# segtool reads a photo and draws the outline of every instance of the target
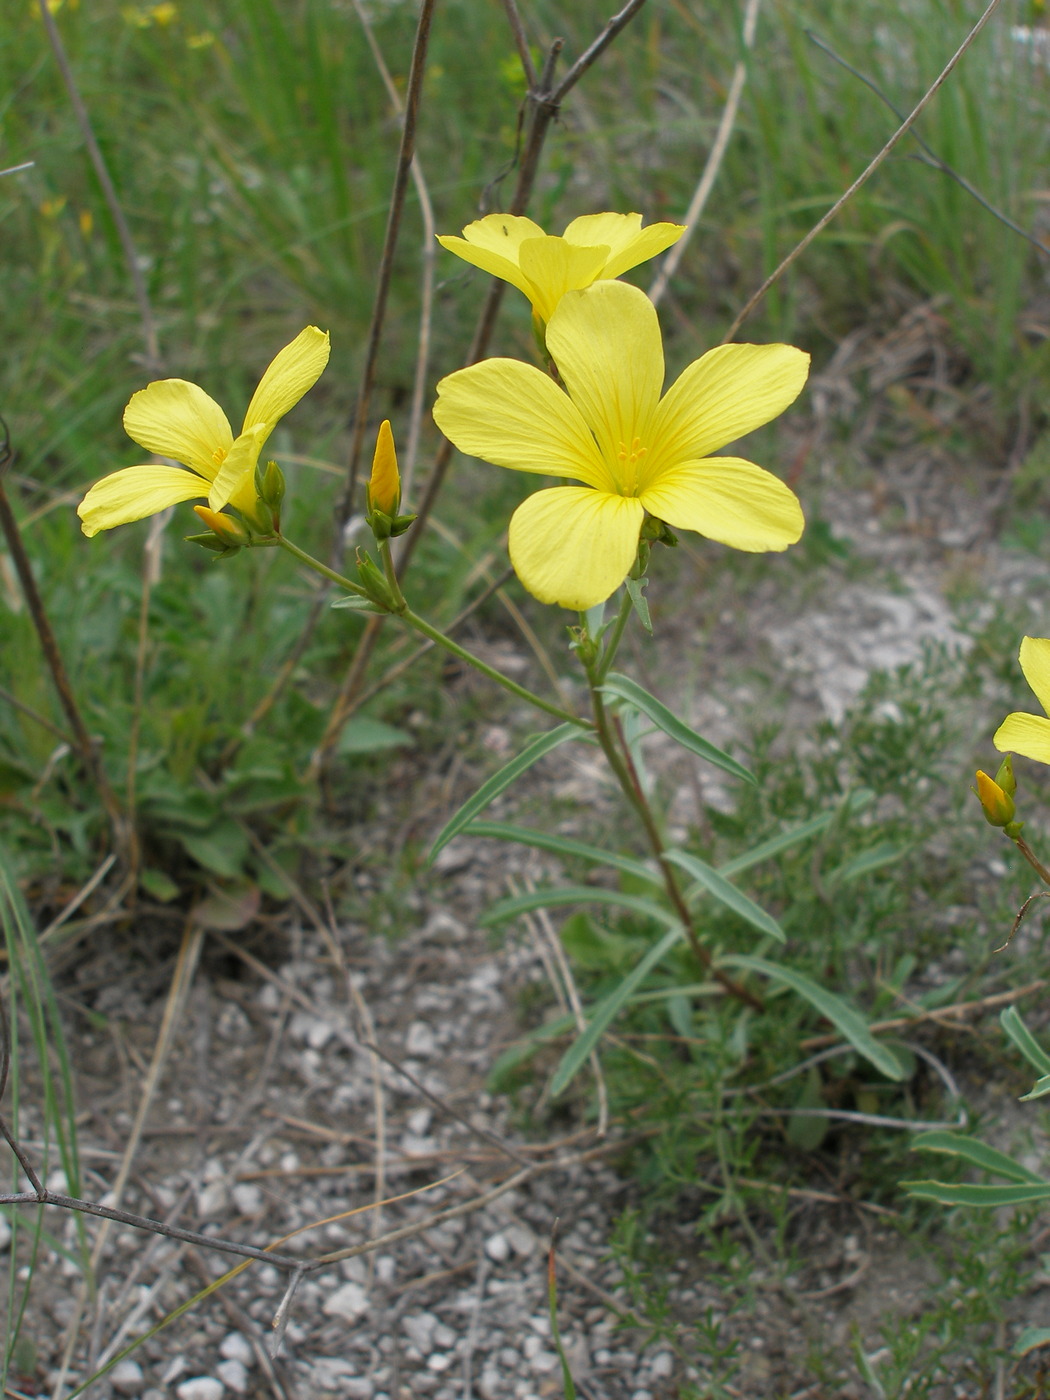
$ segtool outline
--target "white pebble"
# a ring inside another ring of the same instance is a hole
[[[497,1264],[505,1262],[510,1256],[510,1246],[504,1234],[496,1233],[485,1242],[485,1252],[490,1259]]]
[[[12,1234],[10,1225],[4,1216],[0,1216],[0,1252],[6,1250],[10,1244]]]
[[[131,1358],[126,1358],[116,1364],[109,1373],[108,1379],[113,1388],[123,1395],[136,1395],[144,1386],[144,1374],[141,1366]]]
[[[239,1394],[245,1393],[249,1385],[249,1373],[244,1363],[236,1358],[232,1358],[220,1362],[216,1367],[217,1374],[226,1386]]]
[[[366,1290],[356,1283],[348,1282],[338,1289],[324,1304],[322,1310],[326,1316],[338,1317],[350,1322],[355,1321],[369,1309],[368,1296]]]
[[[650,1364],[650,1369],[655,1378],[668,1378],[673,1374],[674,1360],[671,1353],[665,1351],[655,1354]]]
[[[434,1054],[436,1047],[434,1034],[429,1025],[421,1021],[415,1021],[410,1024],[406,1037],[405,1048],[410,1055],[428,1058]]]
[[[220,1354],[223,1358],[240,1361],[244,1365],[250,1367],[255,1363],[255,1356],[252,1346],[246,1337],[240,1331],[232,1331],[224,1338],[219,1347]]]
[[[222,1400],[225,1390],[223,1383],[218,1378],[207,1376],[201,1376],[188,1379],[176,1386],[176,1393],[180,1400]]]
[[[262,1189],[254,1183],[242,1182],[234,1186],[231,1193],[234,1203],[241,1214],[247,1216],[254,1216],[262,1210],[264,1202]]]

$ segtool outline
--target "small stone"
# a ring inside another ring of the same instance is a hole
[[[429,1370],[439,1374],[447,1370],[452,1366],[454,1357],[446,1353],[432,1353],[427,1360],[427,1366]]]
[[[405,1046],[408,1055],[430,1058],[434,1053],[436,1048],[436,1041],[433,1031],[427,1023],[420,1021],[415,1021],[410,1024],[406,1035]]]
[[[162,1386],[170,1386],[181,1375],[185,1372],[187,1365],[185,1357],[177,1354],[169,1363],[159,1378]]]
[[[209,1376],[201,1376],[188,1379],[180,1383],[176,1388],[176,1394],[180,1400],[221,1400],[225,1392],[225,1387],[219,1379]]]
[[[247,1368],[243,1362],[235,1358],[231,1358],[220,1362],[216,1367],[217,1374],[224,1384],[231,1390],[239,1394],[243,1394],[248,1390],[250,1377]]]
[[[255,1216],[263,1210],[264,1200],[261,1189],[253,1183],[241,1182],[234,1186],[231,1193],[233,1201],[238,1211],[245,1216]]]
[[[122,1395],[137,1395],[144,1387],[144,1374],[141,1366],[131,1358],[126,1358],[115,1365],[109,1373],[108,1378],[111,1385]]]
[[[654,1377],[663,1379],[668,1378],[673,1374],[674,1366],[674,1360],[671,1352],[659,1352],[651,1359],[650,1370]]]
[[[9,1247],[12,1235],[11,1228],[5,1217],[0,1216],[0,1252],[4,1251]]]
[[[324,1315],[332,1317],[338,1317],[350,1322],[355,1321],[367,1311],[369,1305],[367,1291],[355,1282],[347,1282],[326,1300],[322,1308]]]
[[[217,1180],[209,1183],[198,1192],[196,1198],[198,1211],[200,1218],[206,1220],[215,1218],[223,1214],[229,1202],[229,1195],[225,1182]]]
[[[533,1253],[537,1246],[537,1238],[533,1231],[524,1225],[515,1224],[508,1227],[504,1232],[506,1240],[515,1254],[526,1258]]]
[[[402,1328],[422,1358],[428,1356],[433,1348],[433,1335],[439,1321],[432,1313],[422,1312],[421,1313],[406,1315],[402,1321]]]
[[[504,1262],[509,1258],[511,1251],[510,1246],[504,1234],[498,1232],[487,1239],[484,1246],[486,1255],[495,1263],[499,1264]]]
[[[255,1360],[255,1356],[252,1346],[246,1337],[239,1331],[232,1331],[226,1335],[219,1347],[219,1353],[223,1358],[237,1360],[247,1367],[253,1366]]]

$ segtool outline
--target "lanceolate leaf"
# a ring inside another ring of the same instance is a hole
[[[652,900],[614,890],[587,885],[540,889],[502,900],[490,908],[481,919],[482,925],[488,926],[536,909],[588,903],[611,905],[630,911],[668,926],[678,927],[678,920],[666,909]]]
[[[1001,1012],[1000,1021],[1001,1026],[1015,1046],[1043,1078],[1050,1075],[1050,1058],[1028,1029],[1016,1008],[1011,1006]]]
[[[1050,1199],[1050,1182],[1039,1185],[957,1185],[928,1180],[904,1181],[900,1183],[913,1197],[934,1201],[944,1205],[963,1205],[984,1208],[1020,1205]]]
[[[919,1136],[912,1142],[913,1150],[932,1151],[958,1157],[974,1166],[1017,1183],[1044,1185],[1044,1179],[1018,1162],[975,1138],[945,1131],[933,1131]]]
[[[677,717],[664,705],[630,677],[614,672],[608,675],[602,688],[603,692],[627,702],[649,718],[660,729],[685,748],[735,777],[757,785],[757,780],[749,770],[698,734]]]
[[[858,789],[839,805],[766,841],[719,866],[719,871],[723,876],[729,877],[774,856],[811,837],[822,833],[841,815],[852,814],[863,809],[874,799],[874,793],[867,789]]]
[[[617,853],[608,851],[556,834],[499,822],[473,821],[466,829],[466,835],[489,837],[511,841],[562,855],[579,858],[612,867],[656,886],[662,886],[663,882],[661,875],[640,861]]]
[[[432,861],[441,849],[467,826],[478,813],[515,781],[518,776],[559,745],[569,740],[583,737],[580,727],[570,723],[565,723],[532,739],[516,757],[490,777],[456,813],[445,826],[433,844],[427,860]]]
[[[576,1039],[563,1056],[551,1084],[551,1096],[555,1097],[562,1093],[585,1063],[602,1035],[646,976],[684,935],[681,925],[677,924],[661,940],[650,949],[636,966],[623,980],[616,989],[593,1008],[586,1030]]]
[[[901,1081],[907,1076],[892,1051],[873,1037],[863,1016],[845,1001],[803,974],[756,956],[744,955],[725,955],[718,960],[720,966],[739,967],[759,973],[794,990],[830,1021],[848,1042],[879,1071],[894,1081]]]
[[[757,929],[782,943],[786,941],[785,935],[777,922],[758,905],[729,881],[719,872],[695,856],[679,850],[668,850],[665,857],[677,865],[696,880],[699,886]],[[696,891],[694,887],[685,893],[687,899]]]

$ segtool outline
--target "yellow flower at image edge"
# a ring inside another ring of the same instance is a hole
[[[1050,718],[1016,711],[1007,717],[993,736],[993,743],[1000,752],[1012,752],[1045,764],[1050,764]],[[1022,641],[1019,653],[1021,669],[1028,683],[1045,711],[1050,714],[1050,639],[1026,637]]]
[[[122,419],[128,435],[147,451],[184,463],[189,470],[157,464],[132,466],[110,474],[90,488],[77,510],[86,536],[149,516],[177,503],[203,497],[215,512],[227,505],[251,513],[256,501],[254,474],[260,451],[276,424],[316,382],[329,360],[329,335],[311,325],[278,353],[263,375],[249,405],[240,434],[236,439],[224,412],[198,385],[179,379],[154,381],[131,397]]]
[[[565,292],[585,288],[600,279],[612,279],[672,246],[685,230],[685,226],[664,222],[643,227],[641,214],[604,213],[579,217],[570,223],[562,236],[546,236],[542,228],[527,217],[493,213],[463,229],[463,237],[439,236],[441,245],[466,261],[517,287],[529,298],[536,319],[548,322]]]
[[[567,389],[564,393],[549,376],[523,362],[493,358],[452,374],[439,383],[434,422],[461,451],[501,466],[585,483],[539,490],[514,511],[509,530],[510,558],[523,585],[541,601],[583,611],[605,600],[622,584],[634,562],[645,514],[747,552],[781,551],[799,539],[805,522],[795,494],[775,476],[745,459],[708,455],[779,415],[799,395],[808,374],[809,356],[788,345],[725,345],[712,350],[686,368],[663,397],[664,357],[655,307],[641,291],[621,282],[603,281],[564,296],[547,329],[547,345]]]

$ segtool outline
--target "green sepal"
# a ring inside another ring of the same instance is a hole
[[[625,583],[634,610],[642,625],[649,635],[653,636],[653,630],[650,613],[647,601],[642,593],[648,582],[646,577],[635,578],[629,575]]]
[[[384,611],[395,612],[399,611],[399,605],[383,572],[365,551],[358,549],[356,553],[357,569],[361,583],[370,599]]]
[[[348,610],[376,614],[385,615],[389,610],[368,598],[365,598],[355,594],[348,594],[334,600],[330,605],[332,609]]]
[[[203,534],[184,537],[185,541],[194,543],[207,550],[214,552],[220,558],[230,557],[239,551],[239,546],[229,545],[212,532],[208,532]]]

